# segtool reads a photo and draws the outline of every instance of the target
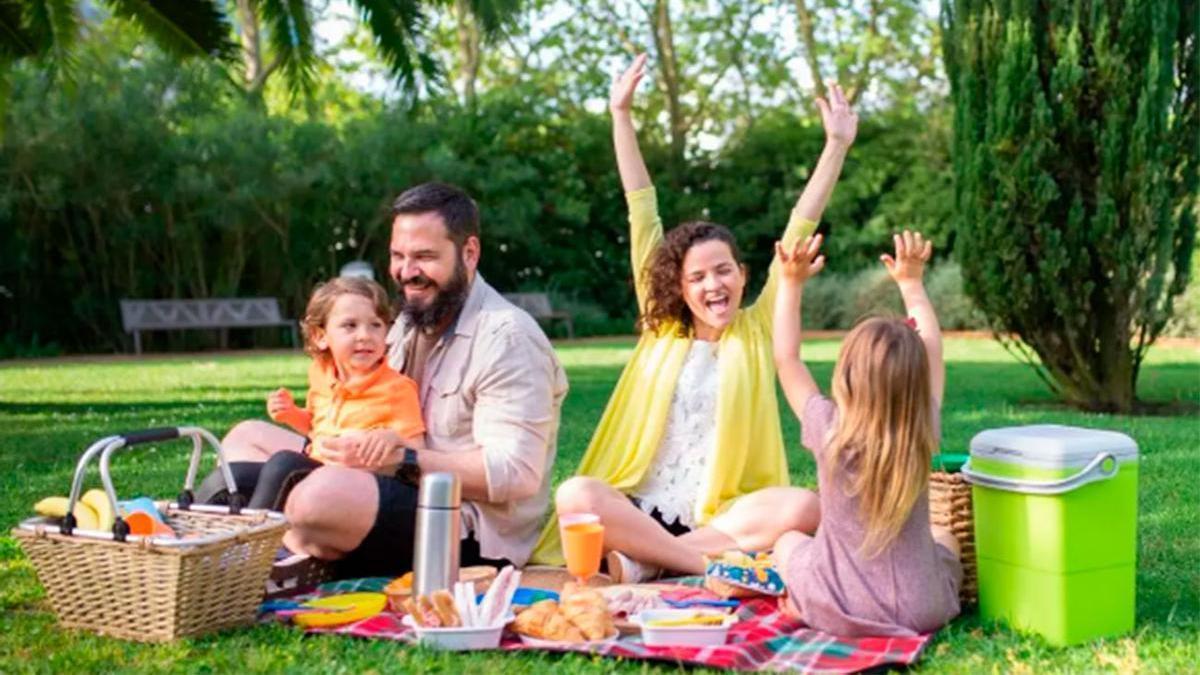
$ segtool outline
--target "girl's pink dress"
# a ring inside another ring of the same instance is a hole
[[[789,559],[784,575],[790,597],[809,626],[840,636],[908,636],[936,631],[960,612],[958,596],[963,570],[955,555],[932,539],[927,491],[920,496],[898,536],[878,555],[868,559],[857,553],[865,535],[856,499],[847,497],[842,489],[846,469],[835,471],[826,460],[826,440],[836,418],[836,405],[825,396],[813,395],[806,403],[801,419],[803,444],[813,452],[818,468],[821,522],[815,537],[798,547]],[[935,409],[935,428],[941,428]]]

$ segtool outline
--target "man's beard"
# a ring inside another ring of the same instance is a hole
[[[460,259],[456,259],[455,269],[450,280],[442,287],[431,279],[420,274],[403,282],[397,282],[400,291],[397,306],[400,314],[408,325],[423,329],[439,328],[445,325],[449,319],[457,315],[465,303],[469,290],[466,270]],[[407,285],[433,288],[435,293],[432,299],[423,304],[418,301],[409,301],[404,291]]]

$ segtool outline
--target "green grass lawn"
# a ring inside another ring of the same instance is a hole
[[[953,339],[948,341],[948,382],[943,429],[945,451],[963,451],[974,433],[995,426],[1047,422],[1115,429],[1134,436],[1141,449],[1137,627],[1131,636],[1066,649],[1052,648],[1038,639],[983,623],[971,612],[941,631],[919,664],[925,670],[958,672],[1070,672],[1103,670],[1192,671],[1200,661],[1200,428],[1194,406],[1200,398],[1200,351],[1195,347],[1156,347],[1143,371],[1139,391],[1144,400],[1178,402],[1192,411],[1179,417],[1127,417],[1084,414],[1059,406],[1034,374],[990,341]],[[204,426],[220,435],[239,419],[263,416],[265,393],[281,384],[303,392],[307,362],[299,353],[87,361],[16,362],[0,365],[0,522],[4,530],[30,514],[33,502],[44,496],[66,493],[76,457],[90,441],[115,432],[157,426],[186,424]],[[383,671],[512,672],[549,668],[564,672],[677,670],[669,667],[574,656],[530,655],[445,655],[385,642],[326,637],[302,639],[299,631],[266,625],[162,646],[139,645],[58,630],[35,575],[12,537],[0,535],[0,672],[131,670],[212,671]],[[572,473],[633,344],[629,340],[561,345],[558,351],[570,376],[571,392],[564,405],[556,483]],[[114,461],[118,491],[162,496],[173,495],[181,484],[189,444],[178,443],[144,448]],[[814,465],[798,445],[798,426],[790,414],[784,416],[794,482],[814,485]],[[805,347],[819,381],[827,383],[838,344],[833,341],[819,341]]]

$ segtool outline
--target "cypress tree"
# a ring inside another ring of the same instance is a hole
[[[1051,387],[1070,403],[1089,410],[1128,412],[1136,403],[1135,389],[1140,363],[1171,315],[1174,298],[1186,287],[1195,242],[1197,210],[1197,156],[1200,152],[1197,4],[1194,0],[942,0],[942,21],[945,59],[955,108],[953,144],[956,202],[956,252],[962,264],[965,290],[988,316],[1004,343],[1034,366]]]

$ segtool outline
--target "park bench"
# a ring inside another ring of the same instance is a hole
[[[514,293],[504,294],[505,299],[530,314],[535,320],[551,322],[555,320],[561,320],[565,322],[568,338],[574,338],[572,315],[568,312],[557,311],[552,308],[548,294],[536,292],[532,293]]]
[[[294,320],[283,318],[277,298],[267,297],[253,298],[221,298],[197,300],[141,300],[123,299],[119,301],[123,326],[126,333],[132,334],[135,353],[142,354],[141,331],[154,330],[219,329],[221,349],[228,348],[228,328],[246,328],[280,326],[289,328],[293,345],[299,347],[297,324]]]

